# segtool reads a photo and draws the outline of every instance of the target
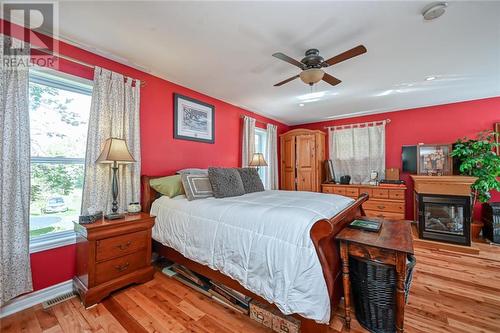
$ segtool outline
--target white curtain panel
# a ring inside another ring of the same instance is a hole
[[[4,42],[10,43],[10,39],[0,34],[0,59],[1,63],[0,98],[0,132],[1,136],[0,145],[0,283],[0,307],[8,301],[21,294],[32,291],[32,284],[29,254],[30,161],[30,147],[28,73],[28,68],[21,65],[12,67],[4,64],[4,60],[8,61],[13,55],[3,55]],[[29,49],[27,45],[24,50],[15,56],[17,61],[9,62],[20,64],[19,60],[29,61]]]
[[[96,163],[106,139],[113,137],[125,139],[129,149],[136,162],[132,164],[119,164],[118,177],[119,190],[118,199],[119,212],[125,211],[129,202],[138,202],[140,198],[140,168],[141,164],[140,147],[140,123],[139,116],[140,94],[140,81],[125,77],[119,74],[96,66],[94,76],[94,82],[90,115],[85,163],[85,176],[82,205],[82,215],[98,211],[110,212],[112,200],[111,188],[112,176],[110,164],[100,164]]]
[[[268,164],[268,167],[266,167],[266,182],[265,187],[266,189],[275,190],[279,189],[278,168],[278,147],[277,126],[272,124],[267,124],[267,153],[266,160]]]
[[[255,151],[255,126],[256,120],[253,118],[244,115],[243,123],[242,146],[242,167],[248,167],[251,160]]]
[[[351,183],[357,184],[364,183],[368,183],[370,179],[370,172],[377,171],[379,175],[379,179],[383,179],[385,175],[385,121],[380,125],[375,125],[337,129],[333,128],[329,128],[329,155],[333,163],[334,170],[337,182],[342,175],[351,175]]]

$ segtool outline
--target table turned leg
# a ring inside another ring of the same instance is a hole
[[[404,321],[405,299],[405,285],[407,265],[407,257],[406,253],[398,252],[396,258],[396,271],[397,275],[396,288],[396,329],[398,333],[404,333]]]
[[[341,250],[340,250],[342,262],[343,283],[344,295],[345,318],[346,326],[349,330],[351,321],[350,312],[350,306],[351,302],[350,297],[350,289],[349,269],[348,246],[347,242],[342,241],[341,244]]]

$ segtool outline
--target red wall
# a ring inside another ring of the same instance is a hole
[[[278,134],[288,130],[288,126],[278,122],[170,82],[110,60],[65,43],[59,42],[59,53],[93,65],[100,66],[146,82],[145,87],[141,88],[141,101],[140,105],[142,174],[151,175],[164,175],[171,174],[180,169],[188,167],[196,167],[205,168],[209,166],[217,166],[232,167],[239,166],[241,162],[241,147],[242,115],[249,115],[263,122],[278,125]],[[173,139],[173,92],[201,100],[215,106],[215,144],[211,144]],[[71,279],[75,271],[75,246],[73,245],[31,254],[31,260],[34,289],[38,290]],[[64,72],[89,79],[93,79],[93,69],[64,60],[59,60],[59,70]],[[19,38],[23,38],[23,30],[17,27],[9,33]],[[262,123],[257,123],[257,127],[265,127]],[[46,36],[37,36],[43,40]]]
[[[430,144],[439,143],[452,143],[463,136],[474,137],[480,131],[493,128],[493,124],[500,121],[500,97],[427,107],[350,118],[301,125],[292,127],[324,130],[324,126],[339,125],[388,119],[392,121],[386,126],[386,168],[393,167],[402,168],[401,155],[401,146],[406,145],[412,145],[420,143]],[[406,197],[407,203],[406,218],[413,219],[413,184],[409,174],[402,174],[401,179],[405,180],[408,186]],[[500,194],[494,193],[494,200],[500,200]],[[476,218],[478,211],[476,209]]]

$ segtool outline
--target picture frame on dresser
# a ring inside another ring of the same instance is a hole
[[[417,147],[417,175],[423,175],[436,176],[449,175],[453,175],[453,161],[451,155],[452,149],[453,149],[451,144],[419,144]]]
[[[178,139],[215,144],[215,107],[212,105],[180,94],[174,93],[174,138]]]

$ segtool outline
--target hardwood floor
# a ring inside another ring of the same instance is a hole
[[[77,297],[46,310],[38,306],[2,319],[0,333],[14,332],[171,332],[175,333],[202,332],[224,333],[243,332],[273,332],[256,323],[245,316],[228,309],[158,272],[153,280],[143,285],[130,287],[114,294],[98,305],[86,310],[81,305]],[[460,253],[441,250],[416,245],[417,265],[405,318],[405,331],[417,333],[429,332],[436,333],[446,332],[461,333],[500,333],[500,247],[479,243],[473,243],[479,250],[479,254]],[[342,312],[340,308],[331,323],[331,333],[347,332],[356,333],[365,332],[354,319],[350,332],[343,327]]]

